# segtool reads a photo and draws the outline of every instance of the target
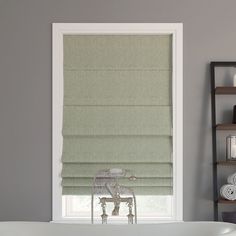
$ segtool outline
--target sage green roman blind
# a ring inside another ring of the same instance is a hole
[[[121,183],[134,189],[135,195],[172,195],[172,78],[172,37],[168,35],[65,35],[63,40],[64,48],[64,83],[63,132],[62,174],[62,187],[64,195],[84,195],[91,194],[91,189],[93,178],[97,171],[109,168],[116,168],[129,169],[137,178],[134,182],[122,178]]]

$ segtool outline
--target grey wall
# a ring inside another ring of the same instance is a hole
[[[0,0],[0,126],[0,220],[26,220],[47,221],[51,220],[51,99],[51,22],[58,22],[172,22],[184,22],[184,28],[184,220],[212,220],[212,203],[211,199],[212,185],[211,162],[211,140],[209,80],[208,62],[212,60],[236,60],[236,27],[235,0],[222,1],[210,0],[177,0],[79,0]]]

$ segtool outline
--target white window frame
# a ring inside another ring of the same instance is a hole
[[[67,222],[71,223],[73,220],[67,220],[62,217],[62,194],[61,179],[60,175],[62,167],[61,160],[63,139],[61,129],[62,131],[63,103],[63,94],[64,90],[63,83],[63,35],[105,34],[127,34],[132,35],[143,34],[152,35],[171,34],[173,38],[172,43],[172,61],[173,65],[172,82],[173,114],[173,198],[174,196],[173,203],[174,207],[173,212],[174,217],[170,221],[183,221],[183,27],[182,23],[53,23],[52,54],[52,132],[52,206],[52,222]],[[83,219],[74,221],[72,222],[80,223],[90,223],[90,221]],[[150,217],[150,221],[145,221],[145,223],[154,223],[152,219]],[[164,222],[160,220],[154,222],[156,223],[161,222]]]

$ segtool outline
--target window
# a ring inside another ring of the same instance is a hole
[[[165,221],[182,220],[182,24],[53,24],[53,221],[72,221],[89,223],[91,216],[91,194],[93,188],[96,193],[93,200],[94,223],[101,222],[100,216],[102,208],[98,197],[105,185],[92,187],[94,177],[98,171],[105,170],[122,171],[126,172],[126,178],[120,178],[121,185],[134,191],[136,199],[138,223]],[[108,222],[127,222],[127,216],[129,209],[125,203],[120,203],[119,216],[108,217]],[[114,203],[107,203],[107,212],[110,214],[114,207]],[[109,197],[109,192],[102,192],[104,197]],[[124,196],[129,197],[126,192]]]

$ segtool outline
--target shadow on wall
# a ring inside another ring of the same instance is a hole
[[[210,97],[211,93],[210,84],[210,66],[208,63],[205,68],[205,79],[201,90],[203,95],[201,99],[202,102],[201,107],[201,111],[198,113],[201,114],[200,121],[198,128],[197,138],[198,142],[198,149],[196,155],[198,165],[196,166],[195,177],[195,182],[194,193],[198,202],[195,203],[193,207],[193,212],[195,212],[195,217],[202,214],[201,213],[202,208],[199,207],[199,205],[204,206],[206,203],[208,206],[208,208],[212,208],[212,211],[209,211],[209,215],[205,217],[208,219],[213,218],[213,203],[212,199],[213,195],[212,178],[212,171],[209,172],[209,168],[211,171],[211,162],[212,164],[211,155],[209,157],[206,151],[210,149],[211,154],[211,147],[212,142],[211,135],[211,108]],[[207,135],[201,135],[205,133]],[[205,183],[211,184],[209,185]],[[198,95],[201,96],[201,94]]]

